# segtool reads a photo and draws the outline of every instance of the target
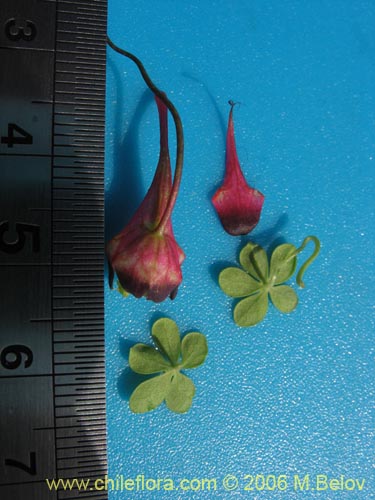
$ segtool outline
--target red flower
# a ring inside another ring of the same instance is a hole
[[[160,151],[158,165],[151,185],[143,201],[125,228],[107,244],[106,251],[110,266],[110,286],[112,287],[114,271],[122,287],[137,298],[144,296],[148,299],[158,303],[164,300],[169,296],[172,300],[176,295],[178,287],[182,280],[181,265],[185,257],[184,253],[177,243],[174,237],[171,220],[171,215],[176,199],[180,178],[180,172],[176,173],[173,187],[168,144],[168,109],[161,99],[155,96],[159,114],[160,132]]]
[[[217,190],[212,198],[212,202],[218,214],[224,229],[230,234],[235,236],[249,233],[257,224],[259,220],[264,200],[264,195],[256,189],[249,187],[241,170],[236,150],[233,121],[233,108],[235,103],[229,101],[231,108],[229,116],[226,145],[226,161],[224,182],[221,187]]]

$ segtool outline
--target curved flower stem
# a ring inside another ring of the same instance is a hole
[[[303,288],[305,285],[302,279],[305,272],[310,265],[316,258],[320,251],[320,242],[318,238],[314,236],[309,236],[304,239],[301,246],[294,252],[295,256],[303,250],[310,241],[314,241],[315,247],[314,251],[312,254],[301,267],[297,274],[296,281],[299,286]]]
[[[172,188],[168,202],[164,213],[154,231],[162,233],[170,217],[176,201],[181,181],[183,165],[184,149],[184,142],[183,129],[181,119],[174,105],[168,98],[165,93],[158,88],[152,81],[142,63],[138,58],[131,53],[120,48],[112,42],[112,41],[107,35],[107,43],[113,50],[130,59],[136,64],[146,84],[153,93],[164,103],[171,113],[175,124],[176,132],[176,139],[177,145],[175,170]]]

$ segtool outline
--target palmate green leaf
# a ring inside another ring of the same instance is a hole
[[[189,378],[182,374],[179,370],[198,367],[204,362],[208,351],[206,337],[198,332],[193,332],[186,335],[181,342],[178,328],[175,322],[167,318],[161,318],[152,325],[152,336],[160,351],[144,344],[138,344],[131,348],[129,355],[129,366],[138,373],[144,374],[163,373],[140,384],[132,393],[129,403],[131,410],[136,413],[142,413],[150,411],[156,408],[165,400],[168,408],[176,413],[184,413],[190,408],[195,391],[194,383]],[[179,362],[180,354],[182,354],[182,360]]]
[[[260,288],[261,283],[244,271],[238,268],[230,267],[225,269],[220,273],[219,278],[219,285],[223,291],[223,292],[232,297],[243,297],[247,296],[251,294]]]
[[[193,398],[195,394],[195,386],[191,379],[177,371],[173,369],[166,373],[152,378],[140,384],[133,392],[129,400],[130,409],[135,413],[145,413],[154,410],[165,400],[167,407],[172,411],[178,413],[183,413],[189,410],[191,406]]]
[[[165,374],[154,377],[138,385],[131,395],[129,403],[130,409],[135,413],[145,413],[156,408],[163,402],[167,395],[170,387],[170,373],[165,373]]]
[[[178,327],[176,323],[172,320],[168,318],[160,318],[159,320],[155,321],[152,327],[152,336],[156,344],[159,348],[170,360],[173,365],[177,365],[180,354],[180,335]]]
[[[267,280],[269,272],[268,259],[267,255],[264,249],[258,245],[250,242],[241,250],[240,254],[239,259],[242,266],[252,277],[260,281],[264,282]]]
[[[137,373],[142,374],[152,374],[157,373],[168,370],[172,367],[163,356],[157,350],[150,346],[143,344],[137,344],[131,348],[129,354],[129,365],[131,369]]]
[[[234,320],[237,325],[243,327],[253,326],[262,321],[266,314],[268,309],[268,294],[266,290],[261,290],[261,291],[241,300],[236,306],[234,310]]]
[[[284,313],[289,313],[297,307],[298,297],[292,288],[282,284],[291,278],[297,268],[297,256],[311,240],[315,247],[312,254],[301,267],[297,274],[296,281],[299,286],[304,287],[303,276],[306,270],[316,258],[320,250],[320,240],[315,236],[310,235],[304,239],[301,246],[297,248],[293,245],[288,243],[280,245],[273,251],[269,265],[266,253],[262,247],[251,242],[245,245],[240,253],[239,260],[245,272],[231,267],[223,270],[219,276],[219,284],[224,293],[232,297],[239,298],[245,297],[236,304],[233,314],[234,320],[238,326],[253,326],[262,321],[267,312],[268,306],[268,293],[276,309]]]
[[[195,368],[203,364],[208,353],[208,349],[207,342],[205,336],[198,332],[193,332],[186,335],[183,339],[181,345],[182,359],[181,368],[186,369],[191,368]]]
[[[184,413],[188,411],[192,404],[192,402],[195,392],[195,386],[191,379],[180,373],[176,372],[171,380],[168,392],[166,396],[166,404],[169,409],[174,412],[179,413]]]
[[[294,310],[298,303],[298,298],[294,290],[290,286],[286,285],[282,285],[278,286],[270,288],[270,295],[272,302],[277,309],[284,313],[288,313]]]
[[[297,258],[295,254],[291,259],[291,256],[296,253],[296,248],[294,245],[286,243],[278,246],[273,252],[271,257],[270,268],[270,275],[271,279],[274,278],[273,284],[277,285],[282,283],[286,281],[294,274],[297,264]]]

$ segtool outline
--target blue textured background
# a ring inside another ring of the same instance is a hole
[[[183,268],[184,280],[176,299],[158,305],[131,297],[124,299],[106,286],[106,331],[108,403],[109,465],[110,476],[158,478],[218,478],[217,492],[112,492],[109,499],[210,499],[247,498],[256,499],[375,498],[373,475],[374,427],[374,284],[375,46],[375,3],[371,0],[327,0],[179,1],[171,0],[129,2],[110,0],[108,31],[114,42],[139,56],[157,85],[167,92],[181,114],[185,130],[186,154],[183,182],[173,217],[176,239],[187,255]],[[322,253],[306,274],[306,289],[297,291],[301,303],[294,313],[285,316],[271,306],[265,321],[252,329],[241,329],[232,322],[232,301],[217,287],[217,273],[226,263],[236,264],[239,250],[250,237],[234,238],[223,231],[209,199],[223,177],[228,98],[242,103],[234,115],[238,154],[247,180],[266,195],[261,221],[250,238],[268,248],[284,239],[298,246],[309,233],[321,238]],[[118,233],[144,196],[156,166],[158,154],[158,126],[156,108],[133,62],[108,50],[106,212],[106,238]],[[134,383],[127,364],[128,347],[137,342],[150,343],[150,325],[161,314],[174,318],[182,331],[199,330],[208,337],[209,355],[205,365],[189,373],[198,387],[191,411],[184,415],[171,414],[164,406],[146,415],[132,415],[127,402]],[[323,474],[367,479],[364,492],[293,492],[291,479],[287,492],[245,492],[245,474]],[[236,474],[242,487],[231,493],[224,490],[219,481],[227,474]],[[174,141],[171,137],[171,152],[174,158]]]

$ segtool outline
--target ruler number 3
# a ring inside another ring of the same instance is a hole
[[[17,25],[15,18],[10,18],[6,23],[4,28],[5,30],[5,34],[8,39],[12,41],[20,41],[18,40],[32,41],[36,36],[37,32],[35,24],[31,20],[26,20],[24,26]]]

